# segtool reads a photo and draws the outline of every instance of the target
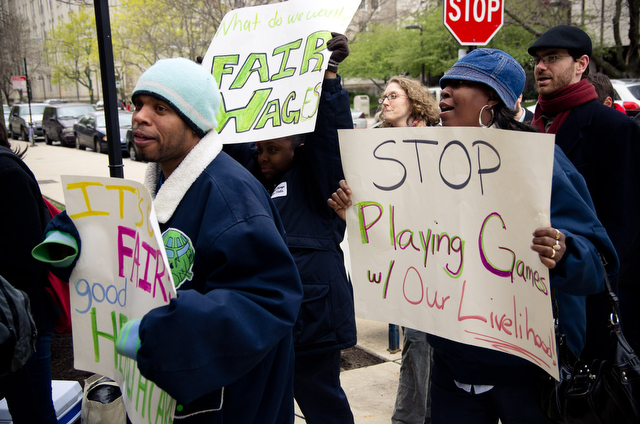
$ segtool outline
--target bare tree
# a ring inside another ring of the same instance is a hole
[[[0,5],[0,90],[2,95],[0,95],[0,103],[9,103],[12,90],[13,92],[11,76],[24,75],[24,58],[31,62],[36,55],[31,46],[28,22],[23,18]]]

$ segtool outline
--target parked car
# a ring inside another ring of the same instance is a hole
[[[94,104],[96,110],[104,110],[104,103],[103,101],[99,101]],[[119,101],[117,101],[116,105],[119,110],[125,110],[125,109],[121,102]]]
[[[73,129],[73,125],[83,116],[95,110],[92,105],[80,103],[57,103],[46,106],[43,113],[43,121],[42,125],[44,138],[47,145],[51,145],[53,141],[60,141],[62,145],[71,146],[75,145],[75,139]]]
[[[440,97],[442,89],[438,86],[432,86],[434,87],[429,87],[428,90],[432,96],[436,101],[436,102],[438,105],[440,101]]]
[[[108,143],[106,133],[106,125],[104,111],[94,111],[83,116],[73,127],[76,148],[83,150],[88,147],[99,153],[106,153],[108,150]],[[123,152],[127,152],[126,137],[126,132],[131,126],[132,113],[121,110],[118,114],[120,128],[119,135],[121,148]]]
[[[3,105],[4,119],[5,126],[9,127],[8,126],[10,113],[11,107],[7,105]]]
[[[29,123],[31,118],[34,125],[34,137],[42,136],[42,115],[46,106],[44,103],[31,103],[31,105],[27,104],[16,104],[12,106],[10,113],[8,127],[8,131],[11,137],[15,139],[21,137],[23,141],[29,141]]]
[[[51,105],[53,104],[57,104],[68,103],[68,101],[67,100],[59,99],[46,99],[48,100],[44,100],[43,103]]]
[[[614,88],[615,94],[614,101],[623,107],[627,112],[627,114],[633,116],[640,112],[640,80],[636,79],[612,79],[611,82]]]
[[[134,161],[142,161],[138,154],[137,149],[134,142],[132,131],[132,129],[128,129],[126,133],[126,137],[127,148],[128,154],[130,159]]]
[[[364,112],[357,110],[351,109],[351,112],[354,128],[366,129],[367,127],[367,121]]]

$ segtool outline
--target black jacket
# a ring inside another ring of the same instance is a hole
[[[0,195],[3,200],[3,206],[0,210],[0,221],[2,225],[2,242],[0,248],[0,274],[13,286],[27,293],[31,303],[32,314],[39,331],[52,328],[55,321],[61,313],[45,289],[49,285],[47,267],[32,257],[31,250],[43,240],[43,231],[51,217],[44,204],[38,184],[34,176],[25,164],[9,149],[0,146]]]
[[[324,80],[315,131],[306,135],[304,144],[296,149],[292,167],[276,179],[276,184],[268,184],[264,179],[256,160],[249,162],[240,148],[227,145],[223,149],[245,165],[268,189],[282,219],[287,236],[288,246],[298,268],[303,285],[304,297],[294,330],[294,342],[297,354],[316,353],[353,346],[356,342],[356,329],[352,287],[346,275],[343,253],[339,245],[343,239],[346,224],[327,204],[327,200],[338,187],[343,175],[338,139],[337,129],[353,129],[348,93],[341,85],[340,78]]]
[[[557,132],[556,143],[584,177],[595,207],[598,218],[607,231],[620,259],[620,267],[618,275],[612,282],[615,291],[619,286],[621,296],[632,296],[628,293],[640,291],[640,271],[636,264],[640,254],[640,169],[638,163],[640,159],[640,128],[632,119],[612,108],[604,106],[595,99],[573,109]],[[610,311],[604,295],[599,295],[588,298],[588,338],[585,356],[602,355],[603,341],[608,334],[606,323]],[[626,322],[630,329],[639,325],[640,316],[634,308],[621,309],[623,330]],[[628,331],[627,337],[634,347],[640,342]],[[634,299],[622,299],[629,304],[635,304]]]

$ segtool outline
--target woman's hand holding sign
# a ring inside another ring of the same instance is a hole
[[[551,269],[555,267],[557,263],[561,260],[566,250],[565,235],[557,229],[550,227],[543,227],[535,230],[533,234],[533,242],[531,249],[539,254],[541,262],[547,267]]]

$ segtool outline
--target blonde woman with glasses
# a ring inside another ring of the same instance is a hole
[[[389,81],[382,96],[379,100],[381,113],[380,118],[382,122],[381,127],[416,127],[433,126],[439,124],[439,115],[440,111],[436,102],[428,91],[421,83],[402,76],[394,76]]]

